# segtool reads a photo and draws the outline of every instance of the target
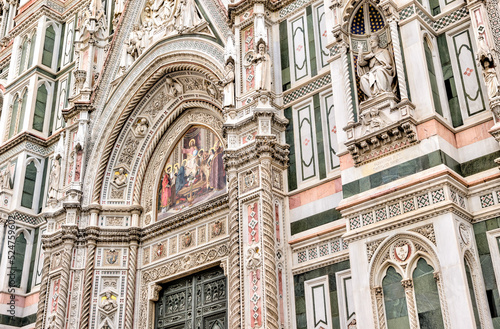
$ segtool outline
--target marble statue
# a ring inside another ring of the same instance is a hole
[[[225,71],[225,75],[222,81],[221,82],[224,88],[224,93],[223,106],[226,107],[234,106],[235,104],[235,96],[234,81],[235,77],[234,72],[234,65],[231,61],[226,64]]]
[[[54,159],[51,170],[50,175],[49,191],[48,194],[49,199],[56,199],[59,185],[60,171],[60,165],[59,160],[55,159]]]
[[[109,312],[117,308],[117,303],[116,299],[113,299],[112,296],[111,292],[107,291],[105,294],[105,295],[101,302],[101,307],[104,311]]]
[[[166,84],[165,86],[166,90],[166,94],[171,98],[177,97],[178,94],[182,94],[183,90],[183,89],[182,85],[172,79],[173,78],[168,77],[167,79],[166,77]]]
[[[204,20],[199,13],[194,0],[180,0],[175,15],[174,13],[175,22],[175,26],[178,32],[179,33],[183,33],[188,31],[200,25]]]
[[[266,90],[271,91],[271,62],[270,55],[266,51],[266,43],[262,42],[258,44],[258,51],[256,55],[253,60],[253,62],[255,65],[255,90]]]
[[[141,29],[139,25],[134,25],[133,29],[130,35],[130,37],[128,41],[127,52],[134,60],[138,58],[142,53],[142,51],[144,48],[144,33]]]
[[[9,168],[9,164],[6,169],[0,173],[0,174],[2,177],[2,184],[0,187],[5,190],[10,190],[11,188],[11,174]]]
[[[360,85],[361,89],[368,97],[368,99],[372,98],[384,92],[393,92],[393,88],[392,84],[394,79],[395,73],[393,60],[391,55],[387,49],[381,48],[379,46],[379,37],[376,35],[372,35],[369,40],[372,51],[365,55],[362,54],[363,45],[359,43],[358,50],[357,74],[360,78]]]
[[[116,185],[121,186],[126,183],[127,177],[125,173],[123,168],[119,168],[118,172],[116,173],[115,174],[114,180],[113,180]]]
[[[493,62],[490,58],[486,57],[481,62],[483,69],[483,73],[485,84],[487,88],[489,98],[491,99],[498,95],[499,89],[499,83],[496,71],[492,64],[493,64]]]

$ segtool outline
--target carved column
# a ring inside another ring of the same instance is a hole
[[[35,328],[40,329],[44,328],[44,319],[46,312],[47,297],[48,283],[48,275],[50,267],[50,253],[45,246],[47,242],[43,241],[42,246],[44,250],[44,255],[42,272],[41,283],[39,293],[39,299],[36,320]]]
[[[384,308],[383,291],[382,287],[374,287],[376,288],[372,288],[372,297],[375,304],[374,307],[375,308],[376,320],[375,322],[378,323],[378,328],[380,329],[384,329],[386,328],[385,317]]]
[[[59,299],[59,303],[56,314],[57,318],[56,321],[59,328],[64,328],[66,319],[66,313],[68,298],[69,279],[71,266],[71,259],[74,243],[76,239],[76,228],[72,225],[70,226],[63,226],[62,231],[63,229],[63,249],[61,259],[61,271],[60,278]]]
[[[137,255],[139,235],[139,230],[137,227],[140,210],[137,209],[132,211],[132,227],[130,231],[130,239],[128,269],[126,300],[125,319],[125,329],[132,329],[133,323],[133,318],[135,299],[136,274],[137,270]]]
[[[350,72],[349,57],[348,59],[349,53],[349,47],[347,42],[341,42],[341,56],[343,76],[344,86],[344,93],[345,103],[347,107],[348,120],[347,121],[348,125],[354,123],[354,116],[353,99],[351,93],[351,81]]]
[[[82,297],[81,312],[80,329],[85,329],[89,328],[90,304],[92,296],[92,284],[94,272],[95,260],[95,255],[97,232],[94,228],[91,227],[87,229],[86,233],[87,253],[83,286]],[[97,211],[91,211],[91,225],[92,223],[92,218],[97,216]]]
[[[403,59],[400,44],[398,26],[398,21],[395,15],[389,18],[389,24],[392,42],[392,46],[393,50],[397,76],[401,100],[408,99],[408,95],[406,83],[406,78],[404,69],[403,64]]]
[[[435,279],[438,291],[441,309],[444,320],[444,325],[446,329],[451,329],[451,327],[446,300],[446,296],[445,296],[443,283],[441,279],[441,273],[435,271],[434,275],[434,279]]]
[[[413,286],[413,280],[409,279],[405,280],[404,279],[401,283],[404,289],[407,303],[408,313],[409,320],[411,329],[419,329],[418,318],[418,317],[415,300]]]

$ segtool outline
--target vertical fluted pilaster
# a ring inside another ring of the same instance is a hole
[[[239,219],[238,202],[238,183],[236,170],[232,168],[228,171],[229,189],[229,229],[230,239],[229,272],[229,283],[228,287],[229,291],[229,328],[236,329],[241,327],[241,304],[240,281],[240,250],[239,227],[240,223]]]
[[[87,253],[85,271],[84,283],[82,295],[81,318],[80,325],[80,329],[86,329],[89,327],[90,305],[91,300],[92,296],[92,285],[94,270],[94,266],[95,252],[96,242],[92,239],[87,240]]]
[[[39,292],[39,300],[37,312],[36,323],[35,328],[39,329],[43,329],[44,317],[46,313],[46,308],[47,300],[46,302],[47,295],[48,277],[50,266],[50,254],[45,250],[44,255],[42,273],[41,284]]]

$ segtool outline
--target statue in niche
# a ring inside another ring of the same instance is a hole
[[[358,50],[357,73],[360,78],[360,85],[361,89],[368,97],[370,99],[383,93],[388,92],[393,93],[393,88],[392,84],[394,79],[395,73],[393,60],[391,55],[387,49],[381,48],[379,46],[379,37],[376,35],[372,35],[369,40],[372,51],[365,55],[362,54],[363,45],[360,43],[358,46]]]
[[[252,61],[255,65],[255,90],[264,90],[271,91],[271,60],[270,56],[266,51],[266,45],[263,41],[258,44],[258,51]]]
[[[135,128],[135,133],[140,136],[145,136],[148,130],[148,123],[147,119],[143,118],[142,118],[138,120],[138,121]]]
[[[60,171],[60,164],[58,159],[54,159],[53,161],[52,168],[50,173],[50,177],[49,190],[48,195],[49,199],[56,199],[59,185]]]
[[[10,190],[11,188],[11,174],[9,169],[9,165],[7,165],[6,169],[1,172],[0,175],[0,188],[4,190]]]
[[[235,95],[234,82],[235,78],[234,69],[234,64],[232,61],[228,61],[225,68],[225,75],[221,83],[224,88],[224,93],[223,106],[225,107],[229,107],[234,106],[235,102]]]
[[[115,172],[114,183],[119,186],[121,186],[125,184],[127,179],[127,175],[125,173],[123,168],[119,168],[118,171],[119,172]]]
[[[131,33],[128,41],[127,52],[134,60],[138,58],[141,55],[144,48],[144,33],[141,29],[139,25],[134,25],[133,29]]]
[[[108,312],[112,311],[117,308],[117,302],[115,297],[114,299],[110,291],[107,291],[101,300],[101,307],[104,311]]]
[[[183,88],[181,84],[173,80],[173,79],[169,77],[165,79],[166,84],[165,86],[166,90],[166,94],[171,98],[173,98],[177,97],[178,94],[182,94],[183,92]]]
[[[479,48],[478,53],[478,57],[482,67],[485,84],[487,88],[489,98],[491,99],[498,95],[499,91],[499,84],[498,79],[495,68],[495,63],[493,57],[489,48],[487,45],[483,34],[479,34],[478,37]]]
[[[181,34],[189,31],[203,23],[204,21],[199,12],[194,1],[195,0],[180,0],[175,14],[174,15],[175,22],[175,26],[179,34]]]

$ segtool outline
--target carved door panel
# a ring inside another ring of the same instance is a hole
[[[155,329],[227,329],[227,294],[226,279],[221,268],[214,268],[171,282],[164,284],[163,288],[160,292],[159,299],[155,306]]]

